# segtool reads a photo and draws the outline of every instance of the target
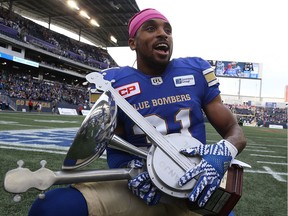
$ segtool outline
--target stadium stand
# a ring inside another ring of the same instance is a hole
[[[1,29],[1,33],[13,38],[36,46],[40,48],[53,53],[78,62],[89,65],[93,67],[101,69],[105,69],[111,66],[118,66],[113,59],[108,53],[107,50],[97,47],[85,44],[64,36],[63,35],[48,29],[18,15],[5,9],[6,8],[1,8],[0,17]]]
[[[246,104],[242,105],[243,104],[226,104],[226,106],[230,109],[237,119],[239,124],[242,126],[244,125],[253,126],[264,127],[277,126],[281,126],[285,129],[287,129],[287,109],[284,108],[270,107],[251,106]]]
[[[96,71],[117,65],[105,49],[80,42],[58,33],[54,32],[0,6],[0,54],[2,53],[0,60],[1,65],[0,80],[0,104],[2,110],[9,109],[17,111],[24,111],[30,98],[34,104],[42,102],[44,112],[50,111],[52,106],[51,103],[56,101],[58,106],[64,108],[89,109],[89,96],[87,90],[82,84],[85,80],[85,75],[92,71]],[[4,59],[5,55],[16,57],[39,63],[39,67],[35,68],[21,63],[14,62],[13,59]]]

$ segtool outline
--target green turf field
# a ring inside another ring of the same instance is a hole
[[[234,211],[236,216],[287,216],[287,130],[250,127],[242,127],[245,133],[248,141],[247,147],[237,159],[245,162],[251,165],[252,169],[245,169],[244,174],[244,183],[243,194]],[[43,150],[52,150],[48,153],[38,148],[17,145],[12,146],[0,139],[0,150],[1,160],[0,175],[1,179],[0,198],[1,202],[0,207],[0,215],[7,216],[22,216],[27,215],[29,209],[33,201],[39,193],[36,189],[32,189],[22,195],[22,200],[17,203],[13,202],[13,195],[6,192],[3,187],[4,176],[6,172],[17,167],[16,162],[21,159],[25,162],[25,167],[33,171],[40,168],[39,162],[44,159],[47,161],[46,167],[54,171],[60,170],[66,151],[64,148],[56,151],[48,148]],[[25,130],[42,131],[53,128],[58,129],[73,128],[77,131],[81,124],[84,118],[83,116],[63,116],[48,114],[26,113],[18,113],[0,112],[0,133],[4,131]],[[211,126],[207,123],[207,139],[208,143],[213,143],[219,141],[220,137]],[[84,169],[102,169],[106,168],[105,160],[99,159]],[[62,135],[65,139],[65,130]]]

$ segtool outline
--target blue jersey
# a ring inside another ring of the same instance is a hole
[[[214,71],[208,62],[200,58],[194,57],[189,58],[172,59],[164,72],[161,76],[151,76],[144,74],[135,68],[127,67],[114,68],[106,70],[105,80],[114,80],[113,87],[143,116],[160,132],[164,135],[172,133],[180,133],[193,136],[201,142],[206,144],[206,136],[203,112],[202,108],[220,94],[218,81],[215,76]],[[146,136],[130,118],[120,109],[118,109],[118,121],[124,124],[125,136],[123,138],[132,144],[139,147],[147,147],[151,146]],[[107,148],[107,159],[110,167],[120,167],[127,164],[131,160],[136,157],[110,148]]]

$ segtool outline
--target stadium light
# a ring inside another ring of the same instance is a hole
[[[88,19],[91,19],[89,15],[88,15],[86,11],[81,10],[80,13],[80,15]]]
[[[117,39],[112,35],[111,34],[110,39],[111,41],[117,44]]]
[[[92,19],[91,18],[90,23],[95,26],[100,27],[99,23],[94,19]]]
[[[80,9],[75,1],[71,0],[68,0],[67,2],[68,6],[74,9],[79,10],[80,10]]]

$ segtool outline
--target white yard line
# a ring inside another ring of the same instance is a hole
[[[257,163],[265,164],[276,165],[286,165],[287,167],[288,163],[283,163],[275,162],[261,161],[257,161]]]
[[[286,159],[286,157],[284,156],[279,156],[265,155],[254,154],[250,154],[250,156],[260,157],[273,158],[282,158]]]
[[[59,154],[66,155],[67,153],[67,151],[63,151],[49,150],[45,149],[31,148],[14,147],[10,146],[6,146],[0,145],[0,148],[5,149],[10,149],[21,150],[25,151],[40,152],[51,153],[55,154]],[[104,151],[102,155],[101,154],[100,158],[105,159],[106,159],[106,151]]]
[[[266,150],[252,149],[246,149],[245,147],[245,151],[249,151],[258,152],[263,152],[270,153],[274,153],[275,151]]]
[[[19,150],[28,151],[41,152],[50,153],[61,154],[65,154],[68,152],[64,151],[58,151],[52,150],[42,149],[30,148],[14,147],[10,146],[6,146],[0,145],[0,148],[5,149],[12,149]]]
[[[273,147],[277,148],[275,147],[280,148],[287,148],[287,146],[285,145],[269,145],[265,144],[265,147]],[[256,148],[256,146],[259,147],[263,146],[263,144],[248,144],[249,148],[250,147],[254,146],[253,147],[255,146]]]
[[[249,173],[253,173],[266,174],[270,174],[272,173],[265,171],[267,170],[256,170],[244,169],[244,172]],[[280,172],[273,172],[274,174],[288,176],[288,173]]]
[[[278,173],[277,173],[273,171],[270,167],[264,166],[263,167],[267,172],[267,173],[271,175],[277,180],[281,182],[287,182],[284,178],[283,179],[281,175],[283,175]],[[286,173],[285,173],[286,175],[288,174]]]
[[[267,147],[263,146],[254,146],[248,145],[250,146],[246,146],[245,149],[245,150],[248,149],[252,148],[255,149],[267,149]]]

